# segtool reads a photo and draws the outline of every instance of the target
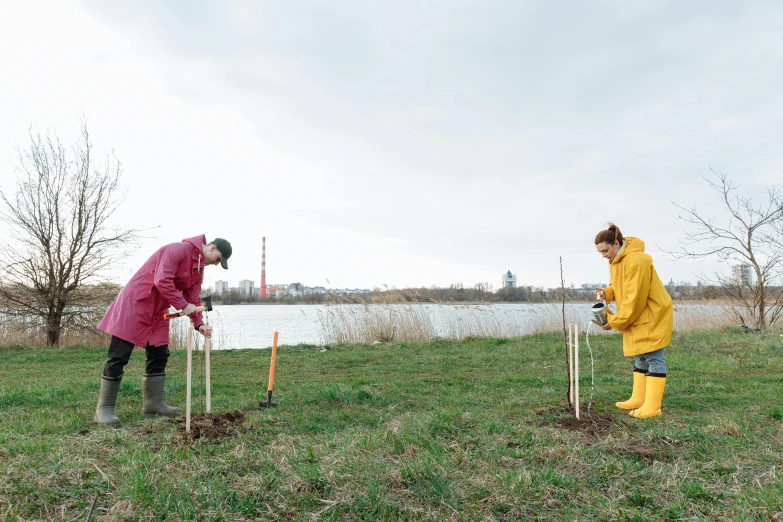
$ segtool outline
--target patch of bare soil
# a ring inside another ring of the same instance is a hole
[[[580,405],[580,420],[575,418],[574,410],[566,406],[550,407],[537,410],[540,419],[538,423],[539,426],[553,426],[579,432],[589,436],[596,437],[609,433],[616,426],[625,426],[620,420],[613,416],[598,412],[592,409],[588,411],[587,405]]]
[[[650,441],[641,442],[634,444],[626,444],[622,447],[615,448],[615,453],[625,456],[639,459],[651,463],[654,461],[668,462],[674,459],[678,452],[682,451],[685,445],[683,441],[671,437],[666,435],[656,437]]]
[[[612,434],[620,430],[633,431],[633,423],[628,423],[622,414],[612,415],[593,411],[587,412],[586,406],[582,405],[580,409],[580,420],[576,419],[572,408],[562,406],[542,408],[536,411],[539,417],[538,426],[552,426],[577,432],[581,435],[584,443],[588,445],[605,446],[607,450],[622,456],[633,458],[650,463],[657,461],[667,462],[672,460],[677,452],[679,447],[683,445],[682,441],[666,436],[659,437],[655,439],[635,442],[626,439],[620,444],[616,443],[607,445],[606,441],[612,438]]]
[[[614,453],[627,457],[634,458],[651,464],[655,461],[667,462],[673,459],[670,452],[667,448],[653,445],[637,443],[635,444],[627,444],[622,447],[618,447],[614,448]]]
[[[186,425],[184,416],[173,420],[178,426],[177,430],[172,436],[172,441],[180,443],[188,443],[196,441],[202,441],[217,440],[234,436],[237,432],[237,428],[244,422],[245,418],[243,413],[239,410],[235,410],[232,412],[228,412],[221,415],[216,415],[209,413],[200,414],[191,417],[190,433],[186,432]]]

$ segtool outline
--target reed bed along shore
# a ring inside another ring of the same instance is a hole
[[[20,346],[34,348],[42,348],[47,346],[46,325],[38,318],[7,315],[0,312],[0,346]],[[100,320],[101,314],[88,324],[63,328],[59,346],[65,348],[70,348],[82,346],[89,347],[103,347],[109,344],[110,336],[96,329],[92,324],[97,325]]]
[[[562,304],[536,304],[519,308],[499,307],[491,305],[432,305],[410,304],[367,304],[363,305],[331,305],[325,307],[319,318],[324,341],[328,344],[363,343],[398,341],[420,342],[438,338],[456,340],[474,337],[499,338],[513,338],[533,334],[562,331],[564,320],[566,324],[576,324],[584,330],[590,328],[590,333],[601,334],[607,333],[591,324],[589,312],[585,313],[588,304],[568,305],[565,309],[565,320]],[[687,332],[735,325],[736,317],[729,306],[678,304],[675,308],[675,332]]]
[[[0,346],[16,346],[34,348],[41,348],[46,347],[46,328],[44,324],[35,318],[25,318],[0,314]],[[61,335],[59,347],[64,348],[89,347],[108,347],[110,340],[110,336],[96,328],[103,314],[96,314],[91,323],[77,327],[64,327]],[[170,349],[182,349],[186,347],[187,330],[190,326],[189,322],[183,321],[172,321],[170,327]],[[203,338],[199,335],[195,336],[196,343],[203,344]]]

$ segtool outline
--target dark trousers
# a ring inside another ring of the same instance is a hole
[[[122,377],[125,365],[127,364],[134,348],[134,344],[114,336],[112,336],[103,372],[103,376],[112,379],[117,379]],[[151,375],[164,373],[170,353],[168,345],[158,346],[150,346],[148,343],[145,348],[147,360],[146,361],[146,374]]]

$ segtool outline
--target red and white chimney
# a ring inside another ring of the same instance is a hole
[[[266,274],[266,255],[265,236],[262,239],[262,257],[261,272],[260,293],[259,295],[261,299],[267,299]]]

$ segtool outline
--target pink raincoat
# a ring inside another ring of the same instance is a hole
[[[135,274],[114,300],[99,325],[98,329],[138,346],[161,346],[169,344],[169,321],[164,321],[163,317],[170,305],[180,311],[189,302],[197,307],[200,303],[199,294],[202,286],[205,261],[202,254],[202,245],[207,244],[204,234],[180,242],[166,245],[153,254]],[[202,321],[201,313],[190,315],[192,324],[197,327]]]

